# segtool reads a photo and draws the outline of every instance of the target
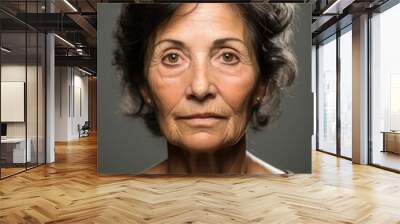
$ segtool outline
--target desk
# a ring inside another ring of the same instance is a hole
[[[2,159],[6,159],[6,163],[20,163],[31,162],[31,145],[32,143],[30,138],[27,138],[27,142],[28,144],[26,144],[25,139],[26,138],[7,138],[5,139],[1,139],[1,153]],[[27,146],[25,152],[25,145],[28,145]],[[24,160],[27,158],[27,161]]]
[[[400,154],[400,131],[388,131],[384,132],[380,132],[383,133],[383,152],[390,152]]]

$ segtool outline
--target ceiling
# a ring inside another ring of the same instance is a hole
[[[313,43],[314,44],[320,43],[323,40],[336,33],[336,32],[351,24],[354,17],[357,17],[363,13],[372,12],[390,0],[315,0],[312,1],[313,7],[312,31]]]
[[[79,66],[88,70],[96,72],[96,36],[97,22],[96,13],[97,3],[104,1],[96,0],[48,0],[47,9],[45,0],[0,0],[0,18],[2,34],[2,45],[13,51],[6,54],[2,51],[3,60],[9,60],[16,61],[24,59],[26,54],[29,59],[33,57],[37,50],[36,45],[36,39],[32,41],[33,35],[27,34],[27,46],[25,42],[25,31],[36,33],[51,32],[56,33],[55,43],[56,65],[60,65]]]

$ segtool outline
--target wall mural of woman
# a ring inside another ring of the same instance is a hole
[[[124,5],[115,35],[117,42],[117,48],[114,53],[114,63],[120,71],[121,81],[124,91],[125,112],[129,115],[143,118],[148,128],[156,135],[166,139],[168,158],[142,172],[147,174],[284,174],[289,171],[279,169],[261,160],[246,149],[246,131],[248,126],[258,129],[267,125],[279,114],[280,103],[286,89],[293,84],[297,71],[296,60],[289,46],[294,7],[289,4],[246,3],[242,4],[187,3],[185,4],[130,4]]]

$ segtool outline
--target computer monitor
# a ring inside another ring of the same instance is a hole
[[[5,123],[1,123],[1,136],[7,136],[7,124]]]

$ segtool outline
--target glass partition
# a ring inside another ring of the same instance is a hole
[[[38,123],[37,115],[38,117],[37,108],[38,103],[37,100],[37,94],[38,90],[37,85],[38,68],[37,64],[38,60],[37,53],[37,46],[38,36],[36,32],[27,32],[27,53],[28,51],[27,58],[27,97],[26,101],[27,107],[26,106],[27,113],[27,144],[28,142],[27,150],[30,151],[30,158],[27,164],[28,168],[32,167],[37,165],[37,148],[38,150],[37,137],[38,128],[37,121]]]
[[[26,118],[26,93],[27,87],[26,82],[27,72],[26,59],[27,61],[26,32],[13,32],[8,33],[2,32],[1,37],[2,54],[1,59],[1,121],[3,128],[1,143],[1,169],[2,178],[22,171],[26,169],[26,162],[30,162],[31,152],[29,146],[27,151],[27,144],[26,135],[27,131]]]
[[[340,152],[341,156],[352,158],[352,37],[351,26],[348,26],[342,33],[340,37],[340,97]]]
[[[373,15],[371,19],[371,70],[371,119],[371,142],[372,140],[371,160],[372,164],[400,171],[400,65],[398,55],[400,51],[400,30],[393,27],[398,27],[398,21],[400,21],[400,4],[399,4],[381,13]]]
[[[0,177],[1,179],[34,167],[45,162],[45,61],[46,57],[45,46],[45,35],[35,28],[15,18],[13,13],[10,14],[0,11],[0,44],[1,48],[0,67],[0,88],[1,92],[0,103],[1,138],[0,151]],[[26,12],[31,13],[43,13],[43,9],[44,1],[9,1],[5,2],[1,1],[0,6],[9,9],[17,9],[16,18]]]
[[[45,163],[45,157],[46,159],[45,150],[45,95],[46,91],[45,90],[46,86],[45,81],[46,81],[45,76],[46,55],[45,48],[46,43],[45,34],[41,33],[38,33],[38,59],[37,70],[38,74],[37,75],[37,103],[38,101],[37,110],[37,127],[38,131],[37,136],[37,146],[38,148],[37,153],[38,153],[37,157],[37,161],[39,165]]]
[[[326,41],[320,44],[318,48],[318,57],[317,61],[318,65],[318,132],[318,149],[324,151],[336,154],[336,106],[336,76],[337,78],[336,69],[336,36],[333,36]]]

